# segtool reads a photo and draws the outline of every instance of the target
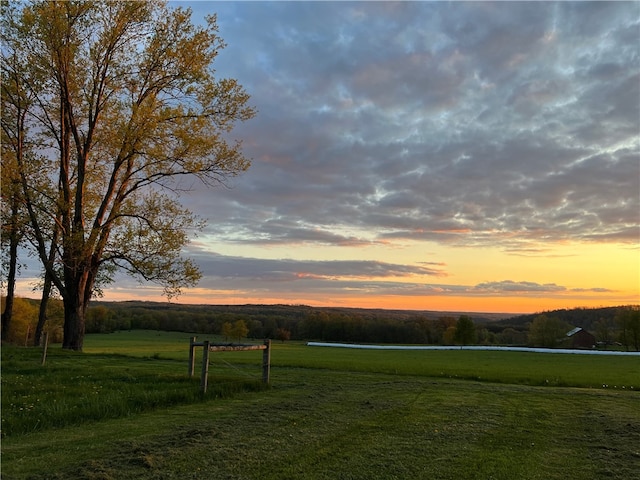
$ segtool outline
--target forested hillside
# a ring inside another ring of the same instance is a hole
[[[597,329],[597,322],[606,322],[615,323],[617,317],[620,312],[629,307],[623,306],[618,306],[614,307],[591,308],[560,309],[546,312],[542,312],[547,316],[554,317],[575,327],[580,327],[589,331]],[[497,321],[495,327],[503,327],[508,326],[516,328],[520,328],[525,327],[542,313],[535,313],[533,314],[521,315]]]
[[[581,327],[590,332],[600,341],[610,344],[617,342],[621,337],[620,320],[622,314],[632,307],[619,307],[588,309],[559,310],[529,315],[510,316],[503,314],[482,314],[423,311],[314,307],[302,305],[189,305],[133,301],[135,302],[95,302],[87,314],[87,331],[91,333],[105,333],[118,330],[141,329],[193,332],[201,334],[220,334],[234,337],[230,332],[241,332],[243,336],[256,339],[269,338],[283,340],[313,340],[343,342],[423,344],[470,344],[526,345],[536,343],[529,335],[530,326],[539,317],[549,318],[566,329]],[[468,330],[470,322],[476,329]],[[467,324],[467,333],[462,332]]]
[[[640,306],[624,306],[590,309],[583,308],[555,310],[528,315],[484,314],[453,312],[316,307],[301,305],[189,305],[172,303],[131,301],[127,302],[93,302],[87,311],[87,333],[108,333],[120,330],[138,329],[187,332],[203,335],[223,335],[232,340],[241,338],[371,343],[424,344],[441,345],[464,344],[566,347],[566,333],[575,327],[580,327],[592,334],[599,345],[640,350]],[[13,334],[9,341],[16,344],[34,345],[33,335],[38,319],[38,300],[17,299]],[[62,337],[62,303],[54,298],[48,304],[46,328],[50,341],[59,342]]]
[[[87,332],[108,332],[121,329],[152,329],[217,334],[222,333],[223,324],[242,321],[247,325],[249,338],[269,338],[338,341],[404,343],[442,343],[446,338],[447,330],[456,326],[457,317],[453,314],[442,312],[422,312],[395,310],[311,307],[302,305],[187,305],[145,302],[96,302],[88,312],[87,321]],[[481,315],[469,316],[478,324],[495,320],[494,316],[490,314],[485,317]]]

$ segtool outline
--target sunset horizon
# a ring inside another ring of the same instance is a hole
[[[179,184],[179,202],[207,224],[203,231],[188,231],[191,242],[182,252],[203,273],[200,282],[172,301],[190,304],[288,304],[387,309],[529,313],[558,309],[640,304],[640,56],[638,50],[640,3],[614,2],[452,2],[248,2],[169,1],[169,8],[191,8],[193,24],[204,24],[206,15],[216,14],[219,33],[226,45],[213,62],[216,77],[236,79],[246,90],[258,115],[234,128],[228,138],[242,141],[242,151],[253,163],[247,171],[212,189],[197,182]],[[100,285],[106,301],[166,301],[160,285],[138,282],[118,272],[110,284]],[[24,256],[16,294],[38,298],[32,288],[42,273],[34,258]]]

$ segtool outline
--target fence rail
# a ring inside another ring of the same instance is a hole
[[[189,364],[189,373],[190,377],[194,377],[195,367],[195,350],[198,346],[203,348],[203,352],[201,376],[201,390],[206,393],[208,382],[209,358],[209,352],[232,351],[240,351],[263,350],[262,369],[262,381],[267,385],[270,381],[270,367],[271,345],[271,340],[265,340],[263,344],[214,344],[209,341],[197,342],[195,337],[190,337]]]

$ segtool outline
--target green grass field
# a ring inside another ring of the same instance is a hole
[[[260,352],[213,353],[208,393],[200,394],[198,380],[187,378],[188,334],[157,332],[123,332],[87,337],[82,355],[51,346],[45,367],[40,366],[40,350],[3,347],[2,354],[2,479],[447,479],[640,479],[640,357],[589,356],[473,351],[387,351],[308,347],[300,343],[273,343],[271,388],[265,390],[260,383]]]

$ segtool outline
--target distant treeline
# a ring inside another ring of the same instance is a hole
[[[542,313],[556,318],[574,327],[579,327],[592,332],[596,331],[598,322],[615,322],[621,311],[630,308],[630,306],[618,306],[614,307],[590,308],[559,309]],[[539,313],[521,315],[495,322],[494,328],[503,328],[509,326],[516,328],[521,328],[530,324],[541,314]]]
[[[400,343],[442,343],[445,332],[456,324],[457,318],[448,316],[433,319],[412,312],[398,311],[322,308],[294,305],[243,305],[235,306],[207,305],[186,305],[139,302],[107,303],[96,303],[87,311],[87,333],[103,333],[126,329],[145,329],[192,332],[203,334],[223,334],[224,323],[234,323],[242,319],[248,328],[247,337],[259,339],[264,338],[302,340]]]
[[[106,333],[118,330],[141,329],[192,332],[200,334],[224,334],[230,326],[242,320],[247,328],[247,337],[256,339],[307,340],[371,343],[438,344],[473,343],[478,344],[525,345],[529,343],[528,332],[535,319],[544,315],[572,327],[581,327],[598,337],[598,332],[606,330],[607,341],[614,339],[620,313],[632,307],[617,307],[590,309],[557,310],[541,314],[523,315],[496,321],[493,316],[455,315],[432,312],[426,313],[413,311],[312,307],[300,305],[191,305],[145,302],[94,302],[87,313],[87,333]],[[473,333],[463,333],[461,319],[469,319],[476,329]]]

